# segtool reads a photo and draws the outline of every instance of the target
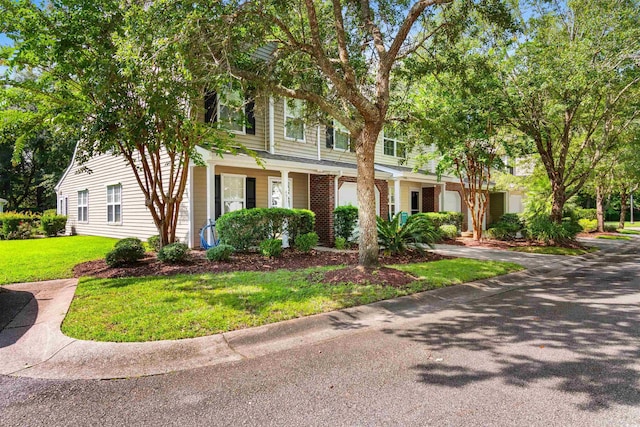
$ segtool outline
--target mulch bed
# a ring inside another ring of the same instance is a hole
[[[547,246],[543,243],[521,239],[509,241],[504,241],[489,239],[486,238],[479,242],[473,238],[459,237],[454,240],[449,240],[443,243],[457,246],[461,246],[507,250],[511,248],[520,247],[527,247],[538,246],[542,247]],[[574,248],[581,249],[585,247],[577,241],[576,243],[565,245],[556,245],[570,248]],[[593,233],[588,235],[580,235],[577,237],[594,237]]]
[[[328,283],[339,283],[348,282],[361,284],[365,283],[403,286],[415,280],[411,275],[387,267],[383,267],[372,270],[357,269],[358,257],[357,252],[342,252],[312,251],[309,255],[291,250],[285,250],[280,258],[268,258],[256,253],[234,254],[229,262],[211,262],[206,259],[204,251],[192,251],[190,261],[180,264],[166,264],[159,262],[153,254],[149,254],[137,264],[131,266],[114,268],[107,266],[104,260],[99,260],[82,263],[74,267],[74,277],[89,276],[100,278],[111,278],[153,276],[166,276],[184,274],[218,273],[240,271],[273,271],[279,269],[293,270],[319,266],[338,265],[346,265],[350,267],[331,272],[325,278]],[[401,255],[380,257],[380,264],[385,265],[435,261],[450,258],[430,252],[419,253],[415,252],[408,252]]]

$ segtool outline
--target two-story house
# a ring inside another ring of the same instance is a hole
[[[177,236],[192,247],[199,247],[199,231],[208,221],[232,210],[256,207],[285,207],[309,209],[316,213],[316,230],[323,244],[333,244],[333,210],[337,206],[357,203],[355,154],[350,151],[349,133],[337,122],[334,126],[310,125],[302,120],[301,105],[298,101],[271,97],[262,97],[246,104],[246,114],[240,114],[231,105],[237,95],[226,95],[223,100],[213,92],[205,98],[205,122],[220,121],[234,134],[237,142],[255,151],[264,162],[261,168],[252,157],[245,155],[226,155],[222,158],[204,149],[199,149],[206,166],[189,165],[189,180],[181,208],[181,217]],[[58,212],[68,215],[67,233],[104,236],[120,238],[134,236],[144,239],[157,233],[141,192],[128,166],[122,158],[104,154],[93,158],[83,165],[78,165],[74,156],[69,167],[57,185]],[[429,170],[413,172],[415,164],[405,147],[405,137],[387,130],[380,136],[376,150],[376,204],[379,215],[386,218],[401,211],[411,214],[434,211],[457,211],[465,214],[464,230],[468,228],[468,214],[461,197],[459,180],[453,177],[443,177],[439,182],[434,172],[434,161],[429,166]],[[505,193],[491,198],[505,201]]]

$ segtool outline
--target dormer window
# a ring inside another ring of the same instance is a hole
[[[284,102],[285,130],[285,139],[305,142],[305,126],[303,118],[303,105],[302,100],[297,100],[285,99]]]
[[[398,131],[393,129],[389,129],[384,131],[383,145],[384,143],[384,155],[392,156],[403,159],[406,158],[406,142],[405,144],[406,136]]]

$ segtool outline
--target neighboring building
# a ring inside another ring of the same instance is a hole
[[[323,244],[333,244],[333,210],[337,206],[357,203],[355,154],[351,152],[348,132],[339,123],[332,127],[305,124],[301,118],[300,107],[295,101],[270,98],[261,98],[247,104],[250,109],[246,111],[247,127],[234,110],[221,103],[214,92],[205,98],[205,122],[220,120],[234,133],[238,142],[255,151],[263,160],[264,168],[257,165],[254,159],[246,155],[226,155],[223,159],[206,150],[199,149],[206,166],[190,165],[188,186],[181,207],[181,219],[177,236],[194,248],[199,246],[199,231],[210,218],[214,219],[229,211],[245,208],[274,206],[310,209],[316,213],[316,230]],[[68,216],[67,233],[121,237],[135,236],[145,239],[157,232],[134,177],[123,158],[109,155],[97,156],[81,166],[76,164],[74,159],[56,187],[59,212]],[[406,151],[402,135],[387,132],[380,137],[376,150],[376,204],[378,214],[386,218],[400,211],[413,213],[445,210],[463,212],[465,217],[464,230],[469,228],[468,213],[463,203],[458,178],[444,177],[439,182],[434,172],[435,165],[432,161],[427,171],[413,172],[415,163]],[[505,203],[497,203],[491,214],[500,215],[505,212]],[[506,193],[491,197],[491,203],[501,198],[506,201]]]
[[[7,200],[0,198],[0,212],[1,214],[4,210],[4,206],[9,203],[8,202]]]

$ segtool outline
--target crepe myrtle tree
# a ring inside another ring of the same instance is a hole
[[[196,146],[208,147],[218,153],[234,150],[226,133],[204,124],[201,119],[202,99],[206,82],[193,70],[188,26],[192,4],[173,1],[120,0],[97,3],[89,0],[40,2],[0,0],[0,27],[13,41],[13,47],[3,49],[2,55],[9,68],[3,79],[3,84],[32,89],[16,78],[18,70],[34,70],[45,80],[54,83],[54,89],[46,93],[50,101],[66,107],[68,115],[77,119],[74,124],[80,131],[80,142],[77,151],[79,161],[83,162],[96,153],[109,153],[122,157],[129,166],[144,196],[144,200],[156,226],[163,245],[174,242],[190,163],[199,161]]]
[[[200,49],[203,66],[219,74],[227,73],[251,84],[258,90],[278,96],[305,101],[308,112],[318,112],[343,125],[350,133],[356,157],[360,232],[359,241],[359,265],[366,267],[378,265],[378,251],[375,204],[374,175],[375,146],[381,131],[389,118],[394,72],[397,64],[413,54],[417,48],[428,42],[434,34],[459,25],[470,8],[489,4],[488,13],[502,14],[501,3],[445,0],[383,0],[374,2],[369,0],[350,1],[340,0],[266,0],[217,2],[201,0],[203,13],[192,22],[201,35],[194,45]]]

